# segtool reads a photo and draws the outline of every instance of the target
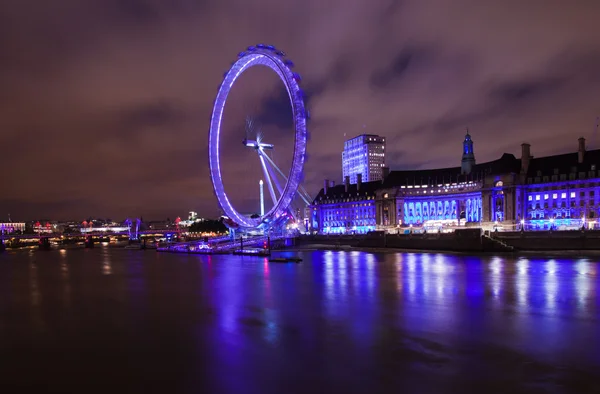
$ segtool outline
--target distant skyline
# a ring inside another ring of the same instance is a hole
[[[341,181],[341,155],[344,140],[366,132],[387,137],[387,163],[392,170],[459,166],[466,126],[474,139],[477,163],[497,159],[505,152],[520,155],[520,143],[529,142],[534,157],[576,151],[578,136],[586,137],[588,150],[600,147],[594,128],[600,109],[600,1],[584,0],[569,3],[561,0],[532,1],[420,0],[309,0],[284,2],[273,0],[61,0],[57,3],[28,0],[5,0],[1,11],[0,106],[0,221],[6,221],[9,212],[14,221],[44,218],[81,220],[90,216],[120,218],[142,216],[149,220],[180,216],[193,209],[206,218],[219,215],[207,167],[208,128],[213,99],[223,74],[243,48],[261,42],[274,45],[288,53],[301,74],[311,116],[305,188],[315,195],[326,178]],[[267,137],[276,144],[283,167],[291,145],[290,110],[280,82],[267,72],[251,70],[234,90],[226,112],[225,175],[229,193],[239,192],[235,202],[241,212],[258,210],[260,169],[241,144],[245,116],[252,115],[261,123]]]

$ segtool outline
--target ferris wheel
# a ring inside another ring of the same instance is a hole
[[[276,225],[292,218],[294,214],[290,209],[294,196],[299,195],[308,205],[310,200],[308,193],[301,186],[306,151],[308,111],[305,106],[303,92],[299,85],[301,81],[300,75],[292,71],[294,63],[286,57],[285,53],[270,45],[259,44],[239,53],[238,58],[224,75],[215,100],[211,119],[209,135],[209,166],[214,191],[220,206],[230,221],[243,228],[253,228]],[[275,146],[264,141],[261,133],[257,133],[254,139],[248,137],[248,128],[252,129],[252,124],[247,124],[247,134],[242,143],[256,152],[273,202],[271,210],[256,217],[246,217],[236,210],[225,192],[221,173],[220,148],[221,129],[226,101],[232,86],[242,73],[252,66],[267,66],[278,75],[286,88],[292,109],[294,138],[294,146],[292,162],[289,173],[285,174],[268,154]]]

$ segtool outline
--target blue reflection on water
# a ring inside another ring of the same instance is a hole
[[[318,251],[302,254],[302,264],[274,264],[260,257],[167,255],[121,251],[100,250],[45,254],[24,254],[19,263],[10,261],[11,255],[1,256],[0,279],[2,297],[0,305],[7,322],[16,310],[22,311],[20,330],[11,330],[8,324],[0,324],[0,332],[7,342],[20,340],[14,333],[26,329],[37,341],[59,341],[64,348],[72,347],[69,336],[51,336],[62,331],[91,333],[99,323],[119,338],[128,338],[118,346],[138,341],[128,356],[140,363],[139,349],[166,344],[161,350],[175,359],[185,352],[198,354],[199,363],[208,360],[210,372],[201,377],[230,392],[265,392],[275,380],[282,384],[296,377],[334,388],[339,381],[346,390],[381,392],[379,383],[417,374],[420,379],[431,376],[454,376],[450,371],[490,367],[486,371],[502,380],[506,371],[536,360],[560,367],[570,364],[588,370],[600,369],[600,344],[598,326],[600,308],[598,262],[586,259],[479,257],[430,253],[368,253],[353,251]],[[78,313],[67,319],[56,319],[75,307]],[[173,339],[183,349],[170,354]],[[170,362],[158,359],[152,361],[168,369]],[[107,317],[88,312],[101,310]],[[125,334],[118,330],[134,327]],[[122,293],[123,305],[116,303]]]

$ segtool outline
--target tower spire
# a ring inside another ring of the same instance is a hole
[[[467,126],[466,130],[466,134],[463,143],[463,151],[461,163],[461,175],[466,175],[470,174],[476,164],[473,147],[473,142],[469,133],[469,130]]]

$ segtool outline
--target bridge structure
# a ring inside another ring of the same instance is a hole
[[[94,231],[82,233],[70,233],[66,234],[58,232],[46,233],[22,234],[4,234],[1,238],[5,240],[12,239],[22,239],[45,238],[51,238],[74,239],[89,237],[94,237],[96,238],[101,237],[126,236],[133,240],[139,240],[142,236],[161,235],[167,236],[168,235],[177,235],[183,233],[179,230],[173,229],[163,229],[159,230],[148,230],[131,233],[130,231],[111,232],[103,231]]]
[[[155,236],[156,237],[165,237],[168,239],[175,239],[181,237],[184,230],[178,226],[174,228],[140,230],[141,223],[141,219],[126,219],[124,227],[119,227],[119,231],[113,231],[103,227],[98,228],[82,227],[81,232],[77,233],[64,233],[53,231],[39,226],[33,234],[18,234],[8,233],[4,227],[0,227],[0,252],[5,251],[8,242],[26,240],[37,242],[41,249],[50,249],[52,242],[61,242],[72,240],[83,240],[86,247],[93,247],[94,243],[99,239],[105,239],[111,237],[122,237],[127,239],[131,242],[142,242],[143,238]]]

